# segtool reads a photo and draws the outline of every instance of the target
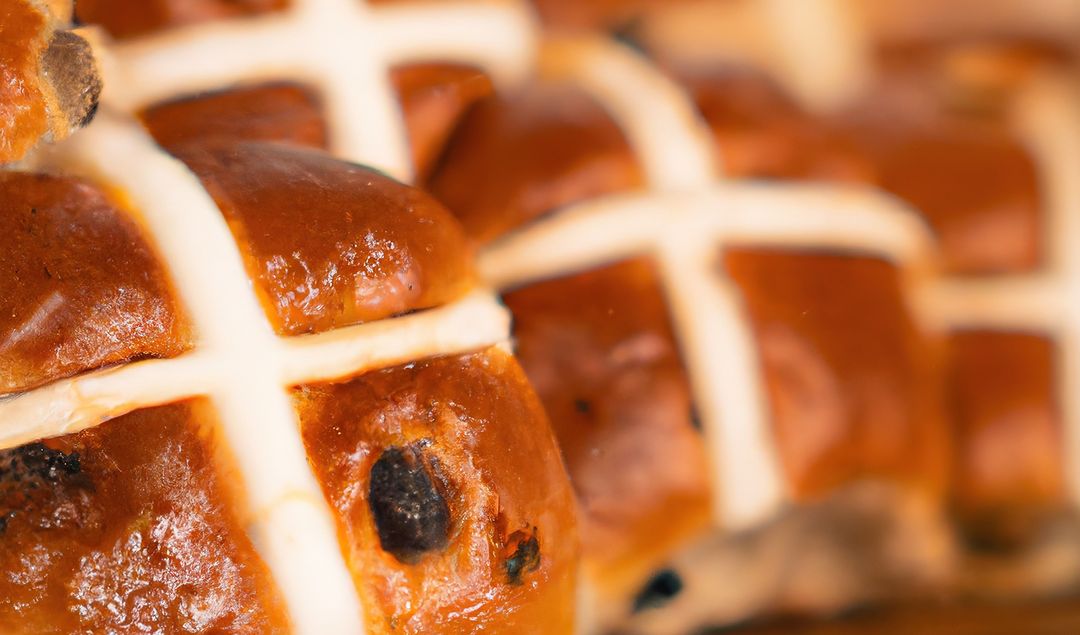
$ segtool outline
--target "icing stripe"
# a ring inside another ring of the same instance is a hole
[[[1052,315],[1064,315],[1063,328],[1059,329],[1059,370],[1055,375],[1064,416],[1063,438],[1066,479],[1073,502],[1080,503],[1080,242],[1080,112],[1080,88],[1075,75],[1067,75],[1062,71],[1045,70],[1033,78],[1018,99],[1015,122],[1036,161],[1047,207],[1046,242],[1050,249],[1051,280],[1056,281],[1060,307],[1051,307]],[[1040,307],[1032,307],[1033,312],[1040,313]]]
[[[370,9],[358,0],[295,0],[287,12],[184,27],[113,45],[106,53],[108,76],[102,102],[129,113],[152,103],[182,95],[230,87],[236,83],[288,79],[308,83],[319,91],[330,123],[331,151],[340,158],[373,166],[406,182],[413,178],[404,122],[387,74],[391,64],[428,58],[479,65],[500,81],[511,82],[523,75],[532,59],[532,32],[527,12],[518,5],[492,5],[488,3],[433,4]]]
[[[658,226],[653,238],[638,236],[631,243],[646,240],[651,254],[658,260],[670,311],[701,417],[712,472],[713,514],[717,524],[739,528],[763,520],[782,498],[782,485],[771,444],[754,341],[742,315],[741,298],[713,264],[723,241],[723,224],[711,225],[712,232],[700,232],[701,217],[688,200],[666,201],[654,196],[640,209],[631,230],[647,227],[651,218]],[[645,172],[650,189],[659,192],[685,192],[707,188],[717,176],[718,166],[711,134],[687,94],[630,48],[595,38],[553,40],[542,52],[541,67],[545,75],[574,80],[606,108],[626,135]],[[622,220],[616,212],[600,235],[619,232]]]
[[[1080,356],[1080,247],[1076,243],[1080,228],[1080,91],[1075,80],[1059,72],[1044,69],[1030,80],[1016,102],[1014,121],[1036,162],[1047,211],[1044,226],[1045,243],[1048,247],[1048,269],[1036,274],[973,279],[957,278],[939,280],[916,292],[916,301],[922,314],[942,328],[957,329],[969,328],[1046,333],[1058,340],[1059,365],[1054,377],[1064,416],[1064,459],[1071,498],[1080,503]]]
[[[652,188],[664,190],[683,190],[705,186],[715,178],[718,170],[716,152],[709,129],[690,100],[679,87],[642,57],[627,47],[599,38],[569,38],[550,41],[542,48],[540,62],[542,73],[550,77],[572,80],[604,106],[625,134],[641,165]]]
[[[280,339],[284,385],[342,379],[425,356],[458,354],[505,342],[509,327],[509,313],[489,292],[476,292],[452,304],[398,318],[343,328],[319,334]],[[138,409],[164,404],[212,392],[221,369],[213,354],[199,351],[175,359],[149,360],[108,368],[55,382],[38,389],[0,399],[0,450],[33,441],[77,432]]]
[[[371,17],[376,21],[372,31],[378,36],[386,63],[392,65],[425,61],[453,61],[482,68],[500,85],[511,86],[521,81],[530,73],[535,62],[537,42],[531,14],[522,2],[434,2],[430,1],[379,6],[371,8]]]
[[[876,254],[903,263],[908,286],[919,284],[928,266],[905,266],[919,259],[933,262],[927,228],[915,215],[894,200],[863,190],[833,187],[745,184],[715,185],[717,167],[711,135],[693,105],[680,88],[633,51],[609,42],[589,38],[556,40],[543,48],[540,65],[545,74],[578,83],[605,107],[625,133],[645,171],[650,191],[589,201],[564,210],[492,245],[481,258],[481,270],[499,287],[517,286],[531,279],[560,275],[645,252],[658,258],[672,315],[702,416],[713,471],[714,513],[719,525],[737,528],[759,523],[779,506],[785,494],[767,422],[756,344],[743,312],[738,288],[723,276],[718,260],[722,247],[735,244]],[[806,91],[821,90],[820,98],[861,72],[856,30],[830,30],[834,37],[849,37],[849,50],[836,59],[815,55],[800,62],[799,72],[829,61],[833,73],[801,87]],[[784,19],[804,18],[819,26],[837,26],[846,15],[833,1],[820,0]],[[814,44],[805,38],[790,50],[798,58],[799,46]],[[795,26],[786,21],[779,30]]]
[[[843,105],[864,92],[872,73],[868,37],[863,31],[861,21],[853,13],[851,0],[759,0],[764,17],[771,28],[773,46],[776,52],[774,72],[805,105],[814,110],[831,110]]]
[[[63,166],[124,188],[156,243],[200,337],[200,351],[212,357],[214,384],[209,393],[220,418],[223,434],[235,458],[255,520],[249,530],[283,594],[295,629],[301,633],[364,632],[362,609],[338,545],[334,520],[308,464],[295,413],[281,380],[283,362],[277,340],[263,314],[225,220],[196,177],[179,162],[163,153],[135,123],[126,124],[102,112],[92,125],[74,137],[61,156]]]
[[[837,186],[783,184],[763,185],[718,184],[697,193],[630,193],[598,198],[572,205],[490,245],[481,256],[480,265],[484,278],[502,289],[598,266],[648,251],[669,232],[675,241],[684,234],[697,233],[729,245],[784,248],[795,250],[827,250],[880,257],[902,265],[932,258],[933,237],[924,222],[896,199],[870,190]],[[676,221],[658,213],[658,209],[670,210],[680,206],[686,208]]]
[[[712,465],[717,522],[731,529],[759,523],[780,505],[783,491],[764,409],[754,339],[743,316],[737,289],[724,278],[718,260],[722,245],[773,247],[796,250],[827,250],[886,258],[905,268],[912,263],[931,259],[932,237],[922,220],[893,198],[863,189],[806,185],[763,185],[718,184],[699,192],[633,193],[591,200],[560,211],[489,246],[481,256],[480,269],[487,280],[501,289],[568,274],[640,254],[652,254],[658,258],[672,312],[704,422]]]

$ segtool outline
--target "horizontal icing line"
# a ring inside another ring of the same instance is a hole
[[[914,290],[916,295],[913,299],[920,317],[941,329],[984,328],[991,330],[1055,331],[1061,328],[1065,319],[1066,300],[1062,295],[1062,282],[1055,277],[1018,275],[968,279],[948,278],[929,282]]]
[[[547,76],[572,80],[589,93],[613,116],[633,147],[652,187],[667,190],[680,190],[707,187],[718,175],[715,145],[708,127],[689,98],[678,85],[630,48],[601,38],[554,39],[542,47],[540,60],[542,72]]]
[[[884,257],[899,263],[916,262],[929,257],[932,239],[923,221],[896,200],[867,190],[824,186],[734,184],[716,186],[702,193],[641,193],[610,196],[573,205],[490,245],[481,255],[480,267],[485,279],[500,288],[566,273],[650,251],[666,235],[670,241],[710,236],[717,244],[839,251]],[[679,205],[686,209],[678,215],[665,213]]]
[[[458,3],[418,2],[374,7],[370,10],[375,23],[372,30],[378,37],[386,62],[390,65],[426,61],[450,61],[477,66],[489,73],[496,82],[505,85],[517,84],[530,72],[536,56],[536,26],[532,15],[522,2],[464,2]]]
[[[38,389],[0,400],[0,450],[42,439],[78,432],[140,408],[165,404],[206,393],[214,380],[214,365],[206,354],[194,353],[179,358],[160,360],[148,360],[105,369],[58,381]]]
[[[108,53],[112,67],[103,98],[103,102],[130,112],[156,101],[175,97],[183,94],[224,87],[234,83],[293,74],[303,67],[306,51],[298,51],[289,35],[291,15],[270,15],[181,27],[156,35],[111,45]],[[240,55],[225,55],[228,50],[245,51]]]
[[[1050,262],[1058,277],[1057,296],[1060,301],[1057,313],[1064,319],[1056,332],[1059,338],[1058,354],[1057,391],[1062,403],[1064,460],[1070,496],[1074,502],[1080,500],[1080,361],[1080,82],[1065,70],[1045,68],[1035,75],[1018,98],[1013,120],[1035,158],[1047,208],[1046,239],[1050,252]]]
[[[210,394],[220,379],[224,364],[207,351],[201,351],[171,359],[147,360],[108,368],[61,380],[34,390],[0,398],[0,450],[34,441],[78,432],[139,409]],[[489,293],[477,291],[452,304],[416,314],[350,327],[345,327],[317,335],[280,339],[281,355],[285,365],[283,383],[289,385],[349,377],[427,356],[461,353],[505,342],[509,329],[509,314]]]
[[[55,150],[61,165],[123,188],[142,218],[194,323],[204,355],[215,367],[209,372],[214,381],[209,390],[225,439],[234,457],[251,507],[258,510],[300,490],[317,499],[322,493],[310,469],[299,430],[296,413],[281,381],[281,350],[255,295],[238,247],[220,211],[195,176],[182,163],[163,153],[134,121],[119,119],[105,111],[87,128]],[[338,545],[333,517],[325,501],[288,526],[255,521],[249,528],[256,546],[273,572],[297,631],[305,633],[363,632],[362,609]]]
[[[509,330],[510,318],[507,311],[490,292],[477,291],[452,304],[403,317],[338,329],[320,334],[282,339],[285,381],[289,385],[318,381],[333,380],[427,356],[461,353],[496,344],[506,340]]]
[[[129,113],[154,102],[177,96],[263,80],[292,79],[313,85],[320,93],[329,121],[332,152],[341,158],[375,166],[406,182],[413,177],[402,117],[387,76],[387,68],[367,23],[371,21],[361,3],[312,3],[308,1],[285,13],[196,25],[113,46],[109,57],[109,76],[103,101]]]
[[[190,26],[129,42],[115,44],[106,53],[108,76],[103,101],[128,112],[167,98],[264,80],[289,79],[309,83],[319,90],[329,118],[332,150],[336,156],[376,166],[405,181],[412,180],[412,168],[401,114],[386,72],[392,63],[433,57],[475,64],[491,73],[499,82],[513,82],[526,74],[534,58],[535,38],[530,14],[519,5],[486,5],[481,3],[408,5],[371,10],[352,0],[303,0],[289,12]]]
[[[705,195],[701,204],[715,211],[703,209],[698,212],[706,218],[715,217],[724,224],[728,244],[781,246],[804,249],[834,249],[878,255],[900,263],[932,258],[935,239],[922,217],[895,198],[872,189],[856,187],[792,184],[759,184],[722,186]]]
[[[479,266],[483,278],[498,288],[504,288],[536,279],[584,269],[650,250],[656,238],[655,233],[660,225],[655,209],[661,202],[659,195],[637,194],[600,198],[577,204],[511,234],[493,243],[480,253]]]

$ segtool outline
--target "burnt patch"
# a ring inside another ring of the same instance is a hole
[[[443,491],[436,460],[425,452],[428,442],[419,442],[403,447],[390,447],[383,451],[370,470],[369,503],[382,548],[403,563],[412,563],[425,553],[445,548],[448,543],[451,525],[450,509]]]
[[[541,558],[539,542],[534,530],[530,532],[518,531],[511,535],[508,542],[508,553],[504,565],[509,583],[514,585],[521,584],[525,574],[534,571],[539,567]]]
[[[7,483],[27,483],[37,480],[57,482],[68,476],[79,474],[81,470],[80,458],[77,452],[68,454],[48,447],[41,443],[31,443],[20,447],[0,452],[0,481]]]
[[[85,493],[91,489],[90,481],[82,471],[80,457],[77,452],[67,453],[53,449],[41,443],[33,443],[0,452],[0,533],[5,532],[12,521],[20,517],[35,527],[48,528],[62,525],[77,515],[78,506],[74,501],[83,499],[80,492]],[[68,513],[56,513],[63,506]]]
[[[644,586],[635,598],[633,604],[633,611],[637,612],[662,606],[678,595],[682,590],[684,585],[680,576],[672,569],[665,569],[656,573]]]

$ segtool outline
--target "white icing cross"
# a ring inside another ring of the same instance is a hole
[[[283,595],[297,633],[364,633],[363,611],[339,547],[333,516],[310,469],[287,388],[298,383],[341,378],[419,358],[506,344],[510,319],[491,293],[480,291],[449,306],[407,316],[303,337],[279,338],[272,331],[258,303],[226,221],[194,175],[153,143],[131,117],[138,109],[160,100],[262,80],[299,80],[319,90],[326,107],[333,151],[338,157],[374,166],[405,180],[412,178],[407,139],[388,75],[391,64],[430,59],[479,65],[498,81],[512,80],[530,66],[534,28],[521,5],[479,3],[406,5],[371,10],[355,0],[295,0],[287,12],[192,26],[113,45],[101,51],[107,76],[102,112],[93,124],[40,159],[125,190],[159,252],[200,337],[194,351],[174,359],[147,361],[89,373],[0,401],[0,448],[78,431],[140,408],[198,396],[210,396],[242,478],[252,514],[249,530]]]
[[[718,524],[730,528],[747,527],[763,520],[778,508],[785,496],[769,430],[754,339],[735,285],[723,275],[719,258],[723,246],[742,244],[825,248],[907,262],[929,259],[930,238],[921,220],[894,200],[865,191],[833,187],[718,183],[712,137],[688,97],[674,84],[628,48],[597,39],[555,41],[543,50],[541,65],[548,74],[578,83],[606,108],[626,134],[645,171],[651,191],[611,196],[574,205],[496,242],[482,253],[481,270],[496,287],[505,288],[586,269],[638,254],[656,257],[701,416],[713,471],[714,512]]]
[[[1075,78],[1046,69],[1031,80],[1017,101],[1014,117],[1015,126],[1035,159],[1046,208],[1043,230],[1048,253],[1044,270],[1030,275],[1011,275],[972,279],[946,279],[926,289],[918,299],[920,310],[929,320],[946,328],[979,328],[993,330],[1045,333],[1057,340],[1058,366],[1054,373],[1056,397],[1061,403],[1063,419],[1064,462],[1070,494],[1074,502],[1080,503],[1080,243],[1080,86]]]
[[[783,498],[761,405],[762,392],[751,337],[730,282],[721,279],[716,258],[723,244],[790,246],[875,254],[899,263],[907,297],[913,301],[917,319],[932,332],[961,327],[1050,332],[1059,340],[1060,370],[1055,375],[1065,421],[1064,436],[1066,475],[1073,499],[1080,503],[1080,286],[1080,168],[1080,90],[1075,79],[1048,71],[1031,82],[1019,101],[1015,120],[1037,162],[1049,210],[1046,227],[1050,266],[1046,273],[983,279],[937,277],[934,241],[922,221],[890,199],[844,189],[785,185],[706,185],[714,166],[709,156],[705,129],[681,90],[630,53],[595,41],[549,47],[543,62],[548,71],[571,77],[603,104],[624,130],[639,157],[654,192],[606,197],[573,206],[491,247],[482,265],[499,287],[514,286],[543,277],[561,276],[638,254],[653,254],[660,262],[676,325],[703,417],[713,462],[714,508],[720,522],[741,527],[762,519]],[[853,95],[849,82],[861,88],[867,76],[869,55],[863,33],[839,0],[763,0],[778,34],[792,32],[778,40],[791,67],[775,69],[811,107],[836,106]],[[814,43],[822,45],[821,33],[831,33],[839,40],[825,59],[813,54]]]
[[[1028,81],[1014,107],[1013,123],[1035,160],[1046,205],[1043,240],[1049,251],[1046,270],[1032,275],[1008,275],[974,279],[961,277],[940,280],[917,291],[914,297],[922,319],[942,330],[964,328],[1045,333],[1057,340],[1058,366],[1054,372],[1056,395],[1062,408],[1065,475],[1072,501],[1080,503],[1080,276],[1080,146],[1080,84],[1064,71],[1042,68]],[[840,106],[857,93],[848,86],[829,86],[821,81],[821,76],[847,75],[847,82],[863,88],[866,73],[854,70],[869,67],[868,36],[843,0],[763,0],[772,10],[777,30],[787,35],[777,42],[784,47],[786,59],[799,60],[785,76],[793,87],[812,86],[814,91],[795,90],[810,105]],[[821,32],[834,34],[833,58],[823,61],[815,58],[810,48]],[[1051,5],[1025,8],[1032,15],[1068,15],[1064,5]],[[1008,12],[990,16],[987,23],[1005,19]],[[817,93],[833,95],[822,99],[813,97]],[[1053,36],[1054,24],[1046,23]],[[849,68],[849,73],[831,72]],[[793,14],[801,16],[788,23]],[[807,23],[820,28],[804,28]]]
[[[340,158],[373,166],[406,182],[412,179],[407,137],[387,72],[393,64],[429,60],[479,65],[498,81],[509,82],[526,72],[533,57],[534,30],[528,13],[521,4],[480,2],[407,4],[368,8],[359,0],[293,0],[291,7],[283,12],[189,26],[114,45],[106,53],[106,77],[103,103],[130,113],[155,102],[197,92],[230,87],[234,84],[283,79],[305,82],[320,91],[329,123],[331,151]]]
[[[5,422],[0,445],[7,448],[32,440],[78,431],[134,410],[196,396],[210,396],[217,411],[224,436],[237,463],[252,514],[251,533],[286,600],[294,627],[301,633],[363,633],[363,613],[339,546],[333,517],[308,464],[296,415],[286,389],[301,382],[336,379],[430,355],[459,353],[505,342],[510,319],[489,292],[478,292],[443,308],[307,336],[280,338],[274,334],[255,295],[236,244],[222,214],[191,171],[157,147],[138,125],[104,112],[90,126],[53,151],[52,163],[66,171],[121,187],[129,197],[168,270],[200,338],[194,351],[178,358],[140,362],[75,377],[0,402],[0,418]]]

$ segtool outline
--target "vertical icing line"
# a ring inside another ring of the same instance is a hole
[[[601,38],[580,37],[550,40],[542,46],[540,58],[541,72],[550,77],[573,81],[604,106],[627,136],[652,188],[663,190],[683,190],[707,187],[719,175],[719,162],[710,131],[690,99],[681,88],[630,48]]]
[[[194,323],[199,339],[196,355],[202,355],[213,384],[209,392],[220,420],[222,431],[236,461],[254,517],[249,530],[284,597],[297,633],[364,633],[362,609],[338,543],[333,517],[307,462],[296,414],[284,389],[281,346],[268,323],[252,289],[237,246],[223,217],[197,178],[183,164],[162,152],[136,123],[102,111],[91,125],[54,150],[53,160],[61,166],[123,188],[138,211]]]
[[[1046,239],[1050,254],[1049,260],[1065,309],[1060,345],[1060,369],[1055,375],[1064,417],[1063,442],[1067,485],[1073,502],[1080,502],[1080,89],[1075,78],[1068,76],[1061,70],[1043,69],[1033,77],[1018,99],[1015,111],[1015,122],[1035,159],[1047,206]]]
[[[486,2],[478,0],[464,0],[455,2],[414,2],[372,7],[371,14],[376,23],[373,30],[378,37],[388,65],[425,61],[452,61],[476,66],[486,71],[497,84],[507,87],[520,83],[531,71],[535,63],[538,26],[526,3],[520,1]]]
[[[721,233],[715,219],[726,211],[708,202],[696,209],[695,201],[686,199],[668,204],[681,208],[679,221],[661,233],[656,252],[676,332],[691,381],[695,401],[702,418],[706,447],[710,460],[713,500],[712,509],[716,526],[735,530],[750,527],[768,518],[780,505],[785,495],[769,429],[755,339],[735,283],[723,272]],[[707,221],[701,228],[696,221]]]
[[[868,36],[859,16],[855,15],[851,0],[758,0],[773,34],[776,72],[808,108],[819,111],[835,109],[863,92],[872,75],[872,55]]]
[[[370,10],[360,0],[295,0],[294,10],[298,16],[297,37],[305,44],[308,71],[317,76],[330,124],[331,152],[340,158],[373,166],[404,182],[411,182],[414,176],[403,115],[390,82],[389,71]]]
[[[693,200],[712,187],[721,170],[710,131],[685,91],[630,48],[597,38],[571,38],[548,41],[541,53],[541,70],[548,76],[573,81],[592,95],[612,116],[628,138],[654,192],[674,195],[652,199],[649,208],[661,224],[650,250],[657,259],[675,329],[702,417],[706,447],[710,460],[714,518],[720,526],[746,526],[762,520],[779,505],[783,495],[764,410],[760,372],[753,334],[744,316],[738,291],[724,274],[720,259],[724,242],[724,225],[711,217],[722,212],[712,204],[702,208]]]
[[[403,116],[389,79],[391,64],[431,57],[477,64],[503,84],[521,79],[534,59],[535,29],[531,14],[519,3],[420,4],[371,9],[359,0],[297,0],[284,12],[183,27],[111,46],[107,53],[109,79],[103,101],[129,113],[156,101],[185,94],[228,87],[236,83],[285,78],[310,83],[321,95],[329,123],[331,151],[340,158],[373,166],[409,183],[414,177]]]

